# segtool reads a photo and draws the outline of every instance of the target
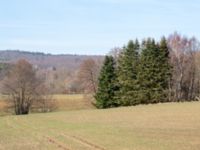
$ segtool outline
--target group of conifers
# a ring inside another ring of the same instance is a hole
[[[127,45],[123,47],[119,55],[115,58],[112,56],[106,56],[102,67],[100,73],[97,93],[95,94],[96,104],[97,108],[108,108],[122,106],[129,106],[141,104],[146,104],[164,102],[168,102],[168,84],[171,74],[171,68],[169,61],[169,49],[167,45],[167,41],[164,37],[157,43],[153,38],[149,38],[139,43],[138,40],[133,41],[131,40]]]

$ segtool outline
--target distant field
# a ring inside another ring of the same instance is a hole
[[[7,114],[6,113],[5,111],[4,113],[4,110],[6,106],[5,99],[6,99],[5,96],[4,96],[0,94],[0,116]]]
[[[80,94],[67,95],[63,94],[64,95],[54,95],[53,98],[55,99],[58,106],[57,110],[55,111],[63,111],[72,110],[89,109],[94,108],[94,107],[91,103],[91,101],[87,96]],[[0,95],[0,116],[2,115],[6,115],[4,114],[6,113],[1,111],[5,108],[6,105],[5,100],[6,99],[5,96]]]
[[[53,97],[57,102],[58,106],[58,110],[71,110],[86,109],[93,108],[95,107],[91,104],[91,100],[86,96],[82,94],[66,95],[62,94],[64,95],[54,95]]]
[[[68,111],[40,114],[33,114],[26,116],[8,116],[0,118],[0,150],[20,150],[24,149],[33,150],[53,150],[57,149],[64,150],[200,150],[200,102],[192,102],[190,103],[175,103],[151,105],[131,107],[111,109],[101,110],[93,109]]]

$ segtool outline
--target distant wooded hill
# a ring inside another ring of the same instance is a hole
[[[16,50],[0,50],[0,63],[14,63],[20,59],[24,59],[28,60],[31,64],[35,65],[41,68],[48,68],[52,67],[59,68],[67,68],[67,70],[74,70],[78,69],[78,68],[83,61],[89,58],[91,58],[95,60],[100,61],[103,59],[103,56],[91,55],[79,55],[63,54],[55,55],[51,54],[47,54],[38,52],[32,52]]]
[[[102,64],[102,63],[104,56],[84,55],[79,55],[63,54],[57,55],[34,52],[31,52],[15,50],[0,50],[0,85],[2,80],[6,76],[7,72],[9,69],[10,64],[15,64],[18,60],[23,59],[27,60],[29,62],[37,69],[38,75],[43,76],[45,76],[46,80],[46,83],[51,90],[50,92],[53,93],[76,93],[82,91],[83,91],[83,89],[80,84],[82,84],[76,80],[79,80],[79,74],[81,66],[85,61],[87,64],[87,60],[94,60],[95,64]]]

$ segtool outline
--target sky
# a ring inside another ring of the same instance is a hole
[[[140,40],[147,37],[153,37],[157,40],[164,35],[168,36],[176,31],[181,34],[189,36],[194,36],[200,39],[200,0],[0,0],[0,50],[20,50],[33,51],[56,54],[85,54],[89,55],[104,54],[108,53],[112,48],[119,47],[123,47],[129,40],[137,38]]]

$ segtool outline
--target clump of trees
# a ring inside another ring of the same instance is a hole
[[[96,59],[89,58],[82,61],[77,71],[72,73],[62,68],[53,67],[49,69],[42,69],[37,66],[32,66],[27,60],[20,60],[15,64],[0,63],[0,84],[4,94],[9,95],[11,105],[17,115],[27,114],[32,110],[36,110],[42,112],[48,112],[57,108],[56,102],[51,94],[60,92],[65,93],[84,93],[87,95],[92,96],[92,104],[95,96],[95,105],[99,108],[108,108],[122,106],[131,106],[141,104],[149,104],[163,102],[174,102],[200,100],[200,45],[198,40],[194,38],[188,38],[175,33],[166,38],[164,37],[157,42],[152,38],[148,38],[139,43],[138,39],[129,41],[123,48],[114,48],[109,55],[105,57],[103,65],[102,63],[102,59]]]
[[[168,102],[191,101],[199,99],[200,86],[199,61],[199,42],[194,38],[190,38],[184,37],[174,32],[167,40],[164,36],[158,43],[152,38],[145,39],[140,44],[137,40],[133,41],[129,41],[127,45],[120,50],[118,50],[119,54],[114,53],[114,56],[107,56],[102,67],[99,78],[99,82],[96,95],[95,94],[96,102],[96,106],[99,108],[108,108],[118,106],[128,106],[142,104],[146,104],[164,102]]]
[[[39,106],[41,107],[43,111],[47,111],[47,106],[48,108],[47,102],[49,102],[43,99],[45,99],[44,94],[44,83],[41,79],[41,77],[38,77],[37,74],[36,69],[27,61],[22,59],[12,66],[4,80],[2,85],[3,93],[9,96],[8,103],[9,101],[14,109],[16,115],[20,115],[27,114],[29,113],[34,103],[35,104],[40,104]]]
[[[116,67],[117,75],[118,83],[117,83],[119,87],[119,91],[117,91],[116,99],[117,98],[119,102],[120,100],[120,105],[128,106],[131,105],[135,105],[139,103],[138,100],[137,96],[138,88],[137,86],[138,82],[137,77],[138,79],[138,75],[139,56],[139,50],[140,46],[138,41],[137,40],[135,41],[129,41],[128,45],[124,47],[122,51],[119,55],[117,69]]]
[[[143,41],[142,47],[142,51],[140,57],[140,62],[138,68],[138,83],[139,91],[138,91],[140,103],[142,103],[146,104],[151,103],[166,102],[167,100],[167,95],[166,91],[168,88],[168,82],[170,78],[170,74],[171,70],[169,62],[169,50],[167,47],[166,39],[162,37],[161,42],[157,43],[153,40],[155,39],[150,39],[150,38],[145,41]]]
[[[188,38],[175,33],[169,37],[168,42],[169,47],[170,51],[170,62],[173,67],[172,72],[172,76],[170,84],[170,97],[169,97],[171,101],[190,101],[195,99],[200,96],[199,95],[200,86],[199,82],[200,78],[199,73],[199,65],[200,65],[198,61],[200,59],[199,54],[200,47],[199,43],[196,38]]]

